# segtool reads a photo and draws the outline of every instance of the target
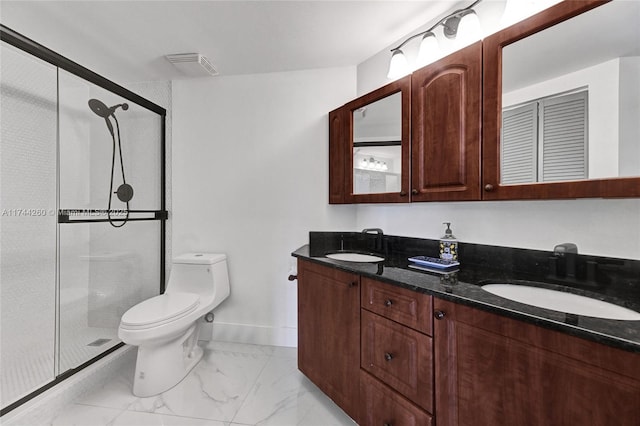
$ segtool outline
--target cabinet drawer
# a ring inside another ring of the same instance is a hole
[[[427,334],[432,335],[432,328],[433,324],[432,315],[432,296],[427,295],[363,277],[362,279],[361,306],[366,309],[407,326]]]
[[[382,425],[405,426],[432,426],[432,417],[428,414],[371,376],[367,373],[361,370],[360,375],[360,390],[362,397],[361,415],[360,416],[362,426],[378,426]]]
[[[428,336],[372,313],[361,309],[361,367],[424,409],[431,413],[433,412],[433,382],[432,339]]]

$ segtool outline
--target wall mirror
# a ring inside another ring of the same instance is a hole
[[[349,114],[350,130],[349,151],[348,155],[351,160],[346,163],[349,170],[345,173],[350,196],[354,202],[395,202],[409,201],[407,195],[409,174],[410,88],[410,75],[351,102],[345,106]]]
[[[352,111],[353,135],[353,194],[362,194],[400,192],[401,188],[402,160],[402,146],[401,133],[402,129],[401,92],[398,92]]]
[[[640,47],[640,1],[590,1],[565,1],[485,39],[484,183],[486,199],[523,198],[613,197],[639,196],[640,170]]]

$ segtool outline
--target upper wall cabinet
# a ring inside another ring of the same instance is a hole
[[[407,76],[359,98],[329,113],[330,130],[329,139],[329,169],[330,203],[409,202],[410,113],[411,77]]]
[[[481,198],[480,177],[480,156],[482,72],[482,44],[478,42],[415,72],[408,76],[361,97],[329,113],[330,129],[329,145],[330,155],[330,203],[361,203],[454,200],[477,200]]]
[[[596,197],[640,197],[640,52],[640,1],[604,1],[582,0],[562,2],[528,19],[484,39],[483,170],[484,199],[538,199]]]
[[[480,185],[480,159],[482,75],[482,43],[478,42],[412,73],[412,186],[411,201],[462,200],[479,200],[481,196]]]

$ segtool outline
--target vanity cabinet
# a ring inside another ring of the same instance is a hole
[[[482,43],[478,42],[416,71],[412,75],[412,107],[411,111],[412,139],[411,153],[412,165],[412,188],[411,201],[479,200],[481,196],[480,184],[481,108],[482,84]]]
[[[298,368],[353,419],[358,421],[359,407],[360,326],[360,275],[346,272],[298,259]]]
[[[364,425],[392,424],[397,425],[430,424],[433,411],[433,355],[431,331],[431,302],[433,297],[362,277],[361,345],[361,389],[362,403],[361,418]],[[412,423],[418,419],[422,423]]]
[[[442,426],[490,425],[571,426],[637,426],[640,418],[640,354],[626,351],[415,291],[298,258],[298,365],[300,370],[359,424],[366,426],[392,425],[397,426],[437,425]]]
[[[438,426],[493,425],[594,425],[637,426],[640,418],[640,355],[624,351],[455,303],[434,298],[434,337],[436,412]]]

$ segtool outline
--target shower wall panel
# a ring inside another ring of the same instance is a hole
[[[57,219],[56,188],[57,87],[55,67],[2,43],[0,47],[0,206],[0,315],[0,345],[2,352],[0,359],[0,403],[3,407],[54,379],[56,276],[56,223]]]
[[[161,206],[160,176],[161,164],[162,117],[159,115],[70,73],[60,70],[60,102],[61,106],[60,125],[60,204],[62,209],[84,209],[107,210],[110,192],[112,160],[115,160],[113,193],[123,181],[119,154],[112,158],[114,141],[103,118],[93,113],[88,106],[89,99],[96,99],[107,105],[127,104],[127,109],[118,108],[115,112],[116,119],[111,118],[116,142],[122,150],[122,161],[127,183],[133,187],[134,195],[129,204],[130,210],[159,210]],[[112,194],[112,210],[125,210],[127,206]]]

